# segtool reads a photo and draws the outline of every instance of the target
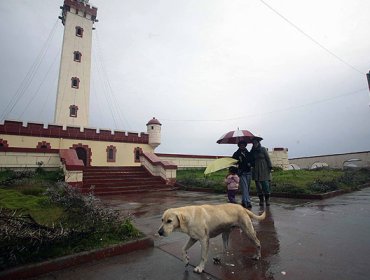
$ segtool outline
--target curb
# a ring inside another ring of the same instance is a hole
[[[80,253],[72,255],[62,257],[39,263],[31,264],[7,270],[0,272],[0,279],[2,280],[21,279],[39,276],[39,275],[66,268],[74,266],[88,262],[127,253],[148,248],[154,246],[154,241],[150,238],[147,237],[132,241],[127,243],[111,246],[106,248],[93,250]]]
[[[314,194],[303,194],[281,193],[277,193],[271,192],[270,197],[292,198],[301,199],[308,199],[321,200],[333,197],[347,193],[354,192],[350,190],[335,190],[337,191],[326,192],[328,193]],[[180,184],[177,183],[177,185],[181,190],[186,191],[202,192],[211,193],[221,193],[223,192],[218,192],[212,189],[206,188],[187,187],[187,186]],[[359,186],[360,189],[368,187],[370,187],[370,183],[366,183],[364,184]],[[255,192],[250,192],[250,195],[256,196],[258,194]]]

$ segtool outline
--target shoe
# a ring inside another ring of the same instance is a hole
[[[248,205],[244,208],[251,209],[252,207],[252,205],[250,204],[246,204]]]

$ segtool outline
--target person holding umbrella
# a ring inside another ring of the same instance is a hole
[[[233,154],[232,158],[236,159],[238,162],[237,161],[238,169],[238,173],[240,180],[240,187],[242,191],[242,206],[246,208],[252,208],[249,192],[252,175],[251,171],[252,161],[253,160],[250,152],[246,149],[247,143],[245,140],[242,140],[238,142],[238,150]]]
[[[260,201],[258,205],[263,206],[265,201],[267,207],[269,206],[270,188],[270,183],[272,167],[271,161],[266,148],[261,146],[260,140],[261,142],[262,138],[260,137],[256,137],[252,140],[253,146],[251,152],[253,160],[253,168],[252,177],[255,182],[256,186],[257,193]]]

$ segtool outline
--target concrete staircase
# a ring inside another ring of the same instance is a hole
[[[166,184],[165,180],[158,176],[153,176],[143,167],[85,167],[83,173],[83,183],[82,192],[87,193],[92,191],[95,195],[114,195],[130,193],[143,192],[163,191],[174,190],[175,188]]]

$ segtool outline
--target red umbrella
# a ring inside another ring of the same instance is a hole
[[[234,131],[230,131],[225,134],[218,139],[217,142],[219,144],[238,144],[239,141],[245,141],[248,143],[252,143],[253,138],[254,139],[257,139],[262,140],[262,138],[254,135],[249,131],[247,130],[236,130]]]

